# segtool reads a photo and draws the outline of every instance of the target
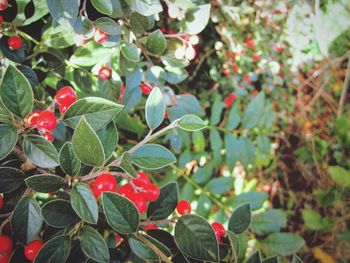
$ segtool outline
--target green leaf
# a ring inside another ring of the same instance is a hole
[[[13,212],[11,219],[11,225],[14,232],[17,238],[23,243],[27,244],[35,239],[41,230],[43,224],[43,220],[40,208],[37,202],[33,198],[29,197],[23,197],[18,203]]]
[[[153,130],[157,128],[163,121],[165,112],[165,106],[162,93],[160,89],[158,87],[154,87],[156,88],[153,88],[149,96],[148,97],[145,108],[146,114],[146,119],[147,123],[151,130]]]
[[[253,211],[256,210],[260,209],[265,201],[267,200],[268,196],[265,192],[250,191],[250,192],[240,194],[232,197],[227,200],[227,204],[234,208],[242,204],[246,203],[250,203]]]
[[[226,161],[231,171],[233,169],[236,164],[236,162],[240,159],[239,150],[239,142],[236,136],[230,133],[225,133],[225,141],[226,157]]]
[[[178,246],[181,251],[185,254],[195,259],[206,261],[211,261],[218,262],[219,258],[218,243],[214,232],[210,224],[204,219],[196,215],[185,215],[180,218],[177,222],[175,226],[175,239]]]
[[[184,130],[191,131],[196,131],[204,129],[206,126],[202,119],[195,115],[191,114],[187,114],[187,115],[182,116],[179,122],[179,127]]]
[[[91,2],[96,9],[98,11],[103,14],[105,14],[109,16],[111,16],[113,11],[113,7],[112,2],[111,0],[91,0]]]
[[[184,30],[185,32],[190,34],[193,35],[200,33],[206,26],[209,20],[210,14],[210,10],[211,6],[210,4],[206,4],[204,5],[200,5],[188,11],[185,16],[185,20],[183,24]]]
[[[154,144],[145,144],[136,150],[131,154],[133,163],[138,166],[142,168],[153,170],[154,169],[159,169],[172,164],[176,162],[176,158],[169,150],[164,147],[160,145]]]
[[[29,135],[24,138],[23,145],[23,149],[26,156],[30,161],[39,166],[43,168],[50,168],[55,167],[59,165],[58,154],[56,149],[53,144],[42,137],[37,135]]]
[[[197,202],[196,213],[197,214],[205,218],[209,217],[210,213],[212,209],[212,204],[213,206],[211,199],[210,199],[205,195],[200,195]]]
[[[100,129],[96,131],[96,133],[100,140],[103,146],[104,151],[106,159],[112,155],[115,150],[116,149],[119,137],[118,131],[114,121],[113,121],[108,124]]]
[[[248,229],[250,225],[252,220],[251,209],[251,205],[249,204],[244,204],[236,209],[233,213],[229,220],[228,229],[235,233],[235,234],[239,234],[243,232]]]
[[[248,129],[250,129],[254,127],[258,122],[264,110],[265,100],[265,96],[263,92],[261,92],[249,103],[244,114],[242,124],[243,128]]]
[[[84,116],[83,116],[77,126],[73,135],[72,140],[73,151],[76,156],[82,163],[94,166],[99,166],[99,167],[103,165],[105,161],[105,157],[104,150],[102,144],[97,135],[89,124],[86,120]]]
[[[65,180],[61,177],[56,175],[50,174],[37,174],[39,175],[34,175],[27,178],[25,180],[27,186],[35,191],[45,193],[55,192],[57,191],[65,185]]]
[[[250,256],[252,257],[249,257],[246,263],[262,263],[262,260],[260,251],[259,250],[255,252]]]
[[[40,250],[33,263],[65,263],[69,255],[69,254],[71,247],[71,241],[69,236],[58,236],[54,237],[47,241],[44,245]]]
[[[329,173],[332,179],[338,184],[345,187],[350,188],[350,171],[347,170],[340,166],[330,166],[328,170]]]
[[[8,193],[13,191],[19,188],[24,181],[25,175],[22,171],[11,167],[0,167],[0,193]]]
[[[231,108],[229,114],[226,126],[227,130],[231,131],[237,128],[241,121],[240,112],[240,104],[236,102]]]
[[[167,218],[168,216],[172,214],[176,207],[178,202],[178,198],[179,192],[178,186],[176,182],[172,182],[167,184],[160,188],[160,194],[158,198],[155,202],[151,202],[148,207],[147,213],[147,217],[152,220],[159,220]]]
[[[239,253],[240,248],[239,241],[238,237],[232,232],[229,230],[227,230],[227,235],[229,239],[230,243],[230,247],[232,251],[232,256],[233,262],[237,262],[237,257]]]
[[[106,33],[109,35],[121,35],[121,31],[118,25],[115,21],[110,18],[106,17],[101,17],[94,21],[97,28]]]
[[[155,15],[163,11],[163,8],[159,0],[145,1],[134,0],[130,0],[129,3],[131,10],[139,13],[145,16],[150,16]]]
[[[81,35],[85,38],[92,38],[95,32],[95,28],[93,22],[88,19],[88,18],[83,16],[79,16],[76,20],[74,24],[74,32],[79,35]]]
[[[164,52],[166,48],[167,42],[166,44],[166,40],[162,32],[158,29],[157,30],[150,33],[146,40],[145,44],[146,50],[155,55],[162,55]]]
[[[0,98],[0,122],[3,123],[12,123],[13,119],[13,117],[11,113],[4,105],[1,100]]]
[[[142,237],[146,239],[160,251],[156,251],[156,252],[159,256],[159,252],[163,253],[163,257],[167,257],[168,258],[172,256],[172,254],[169,248],[164,244],[155,238],[148,235],[142,235]]]
[[[228,192],[232,189],[234,185],[234,181],[232,177],[222,177],[218,178],[214,178],[211,180],[209,182],[206,187],[212,194],[216,194],[220,195],[224,194]]]
[[[108,222],[112,229],[117,232],[123,234],[130,234],[136,232],[139,226],[140,220],[140,216],[136,207],[131,201],[117,194],[109,192],[104,192],[102,196],[102,204],[105,215]]]
[[[72,28],[78,15],[79,9],[79,5],[80,1],[78,0],[46,0],[49,11],[55,20],[65,28]]]
[[[252,231],[258,234],[263,234],[275,232],[279,232],[282,228],[286,226],[287,220],[286,215],[282,210],[272,209],[253,216],[251,228]]]
[[[184,115],[189,114],[193,114],[199,116],[204,116],[205,114],[198,100],[195,96],[189,94],[187,95],[180,95],[176,96],[177,102],[175,106],[169,108],[168,113],[169,111],[169,117],[171,121],[173,121],[180,118]]]
[[[268,258],[263,259],[262,262],[265,263],[279,263],[279,257],[276,255]]]
[[[327,217],[322,217],[322,216],[318,211],[310,209],[303,209],[302,214],[302,215],[306,228],[313,231],[324,231],[329,230],[332,225],[332,224],[331,220]]]
[[[15,115],[19,117],[25,117],[31,112],[33,105],[33,93],[29,82],[23,74],[18,69],[11,65],[9,65],[6,70],[3,76],[0,86],[0,95],[2,102],[9,111]]]
[[[137,174],[132,164],[132,161],[131,156],[128,152],[124,152],[122,156],[122,160],[120,164],[120,168],[122,168],[126,173],[135,178],[137,177]]]
[[[273,233],[263,240],[261,242],[271,253],[275,253],[280,255],[285,256],[291,255],[297,252],[302,247],[306,244],[303,238],[296,234],[288,233]]]
[[[69,175],[74,176],[76,176],[79,172],[81,167],[81,163],[74,153],[72,143],[68,142],[66,142],[61,149],[59,153],[59,159],[60,165],[63,171]]]
[[[85,226],[80,229],[79,235],[80,245],[82,250],[87,257],[90,258],[95,261],[103,263],[108,263],[109,261],[109,253],[107,245],[105,241],[101,235],[93,228],[89,226]]]
[[[9,124],[0,124],[0,160],[4,158],[9,154],[11,153],[17,142],[18,136],[18,131],[17,127]]]
[[[147,17],[135,12],[132,12],[130,15],[130,25],[132,30],[136,33],[142,34],[143,33],[148,29],[149,25],[149,21]]]
[[[69,201],[68,201],[61,199],[56,199],[46,203],[42,208],[41,212],[44,220],[47,224],[53,227],[58,228],[63,228],[68,227],[74,224],[80,220],[74,211]]]
[[[88,186],[86,184],[82,183],[79,183],[75,184],[72,190],[70,197],[72,207],[79,217],[88,223],[93,224],[97,224],[98,218],[98,206],[95,198],[92,192]]]
[[[8,45],[8,41],[9,37],[7,36],[2,36],[0,39],[0,50],[3,56],[10,60],[15,62],[18,63],[23,63],[23,62],[25,59],[25,55],[24,48],[22,47],[19,49],[10,49]]]
[[[222,98],[221,96],[217,94],[215,97],[214,102],[212,105],[211,112],[210,124],[213,126],[217,125],[220,122],[223,109],[224,109],[225,105],[222,100]]]
[[[153,261],[159,261],[159,258],[156,252],[152,249],[146,244],[138,238],[134,236],[131,236],[128,241],[130,247],[132,251],[136,255],[140,258],[144,260]]]
[[[132,43],[128,42],[123,42],[121,46],[121,51],[126,59],[132,62],[139,62],[140,60],[140,52],[136,45]]]
[[[292,263],[303,263],[303,261],[295,254],[294,253]]]
[[[238,141],[239,148],[235,150],[239,150],[239,159],[244,165],[253,164],[254,164],[255,160],[255,149],[254,145],[250,139],[243,136],[241,136]]]
[[[115,118],[118,113],[122,110],[123,106],[110,101],[105,99],[94,97],[88,97],[79,100],[72,104],[66,112],[63,120],[69,127],[75,128],[83,115],[84,115],[87,121],[95,131],[109,123],[113,119]]]

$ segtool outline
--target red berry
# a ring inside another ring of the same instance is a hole
[[[6,9],[8,5],[8,0],[0,0],[0,11],[2,11]]]
[[[5,255],[1,257],[0,258],[0,263],[9,263],[10,261],[10,255]]]
[[[27,125],[31,127],[35,127],[36,126],[38,122],[38,119],[39,115],[43,112],[39,110],[35,110],[29,114],[26,119],[27,121]]]
[[[9,47],[13,49],[17,49],[21,48],[22,44],[22,40],[18,37],[20,36],[15,35],[13,36],[8,39],[8,43]]]
[[[245,41],[245,43],[249,48],[254,49],[256,48],[255,44],[253,40],[251,38],[247,37]]]
[[[102,193],[107,191],[112,192],[116,192],[117,188],[117,183],[116,178],[111,174],[107,173],[105,174],[101,174],[93,183],[91,188],[96,199],[100,198],[99,197]]]
[[[176,208],[178,213],[181,215],[183,215],[191,213],[191,204],[186,200],[182,200],[180,201],[179,201]]]
[[[169,115],[167,111],[165,111],[164,118],[165,119],[169,119]]]
[[[4,21],[2,16],[0,14],[0,26],[3,22]]]
[[[67,108],[77,100],[77,96],[76,93],[72,87],[68,86],[65,86],[58,90],[55,96],[55,99],[58,104],[62,106],[66,106]]]
[[[152,89],[152,87],[145,83],[142,83],[141,86],[141,90],[143,94],[147,95],[151,93]]]
[[[44,132],[42,136],[47,140],[51,142],[54,141],[54,136],[49,132]]]
[[[31,242],[26,246],[24,251],[25,255],[25,256],[28,260],[33,261],[41,248],[44,246],[44,242],[41,240],[35,240]]]
[[[150,224],[143,226],[143,227],[145,231],[146,231],[154,229],[158,229],[158,226],[155,224]]]
[[[99,70],[98,74],[98,78],[102,80],[106,80],[110,78],[112,73],[111,69],[107,67],[103,67]]]
[[[94,41],[97,43],[101,43],[108,39],[109,35],[106,33],[98,29],[96,29],[94,36]]]
[[[254,55],[253,53],[252,59],[254,62],[259,61],[261,57],[259,54],[255,53]]]
[[[56,118],[53,112],[49,110],[46,110],[39,114],[39,115],[37,119],[37,128],[40,130],[51,131],[55,130],[57,123]]]
[[[147,208],[147,204],[146,200],[141,193],[130,193],[126,195],[127,198],[134,203],[137,208],[140,214],[146,212]]]
[[[0,255],[8,255],[12,253],[13,245],[12,240],[9,236],[5,235],[0,235]]]
[[[121,238],[119,234],[116,234],[115,237],[115,241],[117,247],[120,243],[121,241]]]
[[[133,187],[129,184],[124,184],[126,185],[122,185],[118,190],[117,193],[122,196],[125,196],[130,193],[133,193],[134,191]]]
[[[120,92],[119,101],[121,104],[123,100],[124,91],[125,93],[125,87],[123,83],[121,86]]]
[[[0,194],[0,209],[2,209],[4,201],[3,200],[2,194]]]
[[[227,108],[231,107],[234,101],[236,100],[237,96],[236,97],[235,93],[231,93],[225,100],[224,102]]]
[[[222,224],[217,222],[215,222],[211,224],[212,227],[215,233],[217,239],[219,240],[226,235],[226,231]]]
[[[143,196],[144,196],[147,201],[152,202],[156,201],[158,199],[160,192],[160,190],[158,186],[154,184],[144,184],[146,185],[142,186],[142,192],[141,192]]]
[[[137,173],[138,177],[139,178],[136,178],[132,179],[133,182],[136,186],[141,187],[145,185],[150,183],[150,179],[147,173],[143,172],[139,172]]]
[[[59,110],[61,114],[63,114],[68,110],[69,106],[62,104],[63,105],[59,105]]]

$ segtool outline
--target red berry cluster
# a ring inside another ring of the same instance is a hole
[[[44,138],[50,141],[55,140],[51,133],[56,129],[57,123],[56,117],[53,111],[48,109],[44,111],[35,110],[27,116],[26,121],[28,127],[33,127],[37,128]],[[65,86],[56,93],[55,100],[59,107],[61,114],[64,114],[69,107],[76,101],[77,97],[75,91],[69,86]]]

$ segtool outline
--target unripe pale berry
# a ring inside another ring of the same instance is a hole
[[[8,46],[12,49],[18,49],[22,47],[22,40],[18,37],[20,36],[15,35],[11,37],[8,40]]]
[[[183,200],[179,201],[176,208],[178,213],[181,215],[183,215],[191,213],[191,207],[190,203],[186,200]]]
[[[44,242],[41,240],[35,240],[31,242],[26,246],[24,251],[25,255],[25,256],[28,260],[33,261],[41,248],[44,246]]]

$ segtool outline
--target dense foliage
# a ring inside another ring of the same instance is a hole
[[[345,262],[349,259],[350,222],[348,201],[350,182],[348,153],[350,145],[348,95],[350,68],[350,6],[347,1],[283,2],[278,1],[102,0],[0,0],[0,36],[1,72],[0,97],[0,262],[176,262]]]

